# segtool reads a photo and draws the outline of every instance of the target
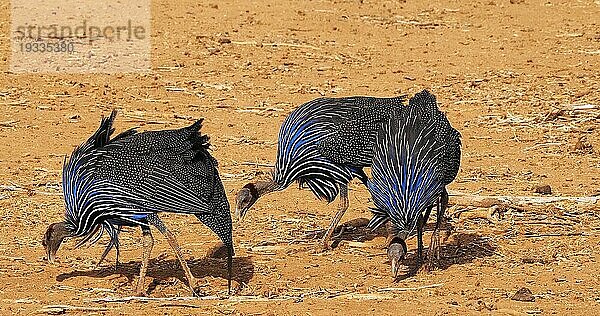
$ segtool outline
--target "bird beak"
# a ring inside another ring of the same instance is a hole
[[[397,279],[401,266],[401,262],[404,258],[406,253],[406,248],[405,244],[403,240],[398,238],[394,238],[388,246],[387,252],[389,260],[390,260],[391,264],[392,275],[394,279]]]
[[[245,217],[247,210],[248,209],[241,208],[241,209],[236,207],[235,216],[237,220],[237,222],[242,222]]]
[[[50,245],[49,244],[46,248],[46,256],[47,260],[51,263],[54,263],[56,257],[56,253],[58,249],[57,248],[55,249]]]
[[[49,245],[45,247],[46,253],[46,257],[49,263],[54,263],[55,261],[56,255],[58,248],[59,247],[52,247],[55,245]]]
[[[65,226],[66,225],[62,222],[50,224],[42,240],[42,244],[46,252],[48,262],[53,263],[55,259],[55,256],[61,244],[66,237],[69,237],[69,233]]]
[[[400,264],[400,259],[398,258],[392,258],[391,261],[391,270],[393,278],[396,279],[398,275]]]

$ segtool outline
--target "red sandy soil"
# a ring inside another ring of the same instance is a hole
[[[102,303],[93,299],[132,296],[141,257],[141,235],[138,230],[122,233],[121,267],[113,270],[114,252],[100,268],[93,269],[107,240],[90,248],[74,249],[74,240],[64,244],[54,265],[45,261],[41,238],[48,224],[61,220],[64,209],[60,188],[62,159],[95,130],[101,117],[118,108],[117,130],[140,125],[143,130],[179,128],[203,116],[230,201],[244,184],[270,169],[248,163],[272,164],[275,158],[278,127],[289,112],[302,103],[321,96],[390,96],[415,93],[425,88],[434,92],[452,124],[462,133],[463,151],[461,171],[450,190],[481,195],[535,195],[535,186],[550,184],[553,196],[592,196],[600,194],[600,1],[513,0],[455,1],[220,1],[208,2],[159,0],[152,3],[152,72],[147,74],[14,74],[9,72],[9,3],[0,4],[0,185],[0,272],[0,315],[62,312],[45,308],[50,305],[69,305],[85,309],[65,311],[70,314],[147,315],[245,314],[256,315],[400,314],[503,315],[597,314],[600,310],[600,204],[560,203],[503,209],[487,217],[460,205],[449,210],[454,231],[443,245],[440,268],[392,283],[382,235],[359,228],[346,230],[335,250],[323,253],[311,232],[327,227],[335,209],[295,186],[261,199],[242,222],[235,225],[235,291],[231,299],[226,299],[225,261],[206,256],[218,239],[193,217],[167,215],[163,218],[177,236],[203,295],[225,297],[209,300]],[[148,297],[158,298],[190,296],[183,273],[165,239],[157,234],[148,279]],[[342,222],[370,217],[368,191],[358,182],[351,184],[350,207]],[[532,291],[535,302],[514,301],[510,298],[524,286]],[[595,109],[572,111],[572,105],[593,104]],[[8,190],[6,186],[20,186],[21,191]]]

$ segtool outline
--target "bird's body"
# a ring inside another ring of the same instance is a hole
[[[284,189],[295,181],[306,184],[317,197],[332,202],[338,194],[338,184],[345,185],[355,177],[365,181],[366,177],[361,168],[371,166],[373,154],[373,147],[377,133],[383,122],[389,118],[389,114],[402,105],[404,97],[389,98],[351,97],[349,98],[320,98],[304,104],[290,114],[283,123],[279,133],[277,157],[273,177],[279,188]]]
[[[331,202],[340,194],[341,205],[324,238],[326,244],[348,206],[347,195],[347,184],[356,177],[366,184],[367,177],[362,168],[371,166],[376,135],[382,124],[389,119],[390,113],[403,106],[404,96],[391,98],[356,97],[338,98],[321,98],[305,103],[293,111],[284,121],[279,131],[277,157],[271,181],[267,181],[247,184],[238,195],[237,213],[243,217],[248,208],[262,195],[274,191],[283,190],[296,181],[308,187],[318,198]]]
[[[460,161],[460,133],[452,128],[445,115],[438,109],[435,97],[425,90],[414,96],[406,107],[397,112],[383,126],[379,132],[373,160],[372,179],[367,183],[375,205],[369,227],[376,228],[390,220],[393,236],[398,237],[406,252],[405,240],[416,232],[419,238],[419,257],[422,250],[422,230],[433,207],[438,203],[438,227],[447,203],[447,194],[445,186],[454,180],[458,172]]]
[[[118,247],[119,226],[139,226],[149,235],[149,225],[154,225],[165,235],[170,234],[158,217],[158,213],[165,212],[192,214],[214,231],[233,255],[231,218],[228,202],[217,169],[217,162],[208,152],[208,137],[200,134],[201,120],[188,127],[175,130],[152,131],[139,133],[133,128],[110,139],[113,130],[112,125],[117,112],[113,112],[109,118],[103,119],[99,128],[88,140],[76,149],[63,168],[63,189],[65,197],[66,211],[64,226],[69,233],[68,237],[83,237],[82,241],[96,241],[106,230],[111,239],[103,258],[111,247]]]
[[[140,220],[153,213],[164,212],[191,214],[196,215],[203,223],[213,217],[219,218],[225,227],[212,226],[218,236],[227,244],[231,244],[231,229],[229,207],[217,169],[217,161],[207,152],[208,138],[197,134],[202,122],[198,122],[189,127],[176,130],[154,131],[140,133],[130,130],[117,136],[105,143],[100,143],[95,147],[82,153],[83,157],[78,160],[79,152],[75,152],[63,171],[63,187],[67,201],[67,223],[78,237],[85,235],[96,225],[102,223],[108,225],[113,221],[144,225]]]

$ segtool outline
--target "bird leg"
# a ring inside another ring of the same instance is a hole
[[[144,283],[145,276],[147,271],[149,258],[154,244],[153,237],[151,233],[150,227],[146,226],[141,226],[142,231],[143,251],[142,261],[140,269],[140,273],[136,290],[136,295],[141,296],[145,296]]]
[[[445,217],[445,211],[447,207],[448,203],[448,194],[445,188],[444,188],[439,199],[437,206],[436,217],[436,225],[434,230],[432,234],[430,246],[428,252],[428,265],[432,268],[434,265],[434,261],[440,259],[440,235],[439,231],[443,221]]]
[[[121,230],[121,226],[119,226],[116,231],[111,233],[109,230],[109,234],[111,238],[107,246],[102,254],[100,259],[96,265],[95,269],[98,269],[112,248],[114,247],[116,252],[116,259],[115,263],[114,270],[117,271],[119,263],[120,249],[118,238],[118,236]]]
[[[118,246],[114,246],[111,240],[107,246],[101,256],[101,257],[95,267],[95,269],[98,269],[110,251],[113,247],[116,247],[116,262],[114,267],[116,272],[119,262],[119,250]]]
[[[197,283],[197,281],[193,275],[182,255],[180,247],[175,237],[172,233],[160,219],[156,214],[148,216],[148,221],[154,225],[167,239],[171,247],[174,251],[183,269],[189,284],[190,289],[194,296],[198,296],[194,288]]]
[[[337,212],[333,218],[322,240],[322,245],[324,250],[329,250],[331,247],[330,242],[334,231],[337,226],[341,220],[341,219],[348,208],[349,203],[348,198],[348,189],[347,185],[339,185],[340,193],[340,198]]]
[[[417,267],[421,266],[423,262],[423,248],[424,250],[423,243],[423,229],[425,224],[422,215],[419,215],[419,217],[417,225],[417,240],[418,244],[417,257]]]
[[[448,208],[449,196],[449,195],[446,189],[444,188],[442,192],[441,199],[440,198],[441,204],[441,216],[440,227],[441,229],[441,224],[446,221],[445,213]],[[444,243],[447,240],[452,233],[454,228],[452,225],[448,224],[445,230],[446,230],[444,239]]]
[[[429,267],[422,264],[424,263],[423,252],[424,248],[423,243],[423,234],[426,222],[426,220],[422,213],[420,214],[417,223],[417,242],[418,246],[417,251],[417,260],[415,268],[416,273],[424,273],[429,271]],[[428,216],[430,212],[432,207],[430,207],[426,212],[425,216]]]

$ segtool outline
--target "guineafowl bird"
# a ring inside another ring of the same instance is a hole
[[[438,109],[435,96],[425,90],[410,98],[409,105],[396,112],[384,125],[378,134],[372,168],[372,178],[368,182],[368,188],[372,196],[375,206],[369,226],[374,229],[389,221],[391,230],[388,240],[388,255],[392,264],[392,275],[397,278],[399,264],[407,252],[406,239],[416,232],[418,241],[418,267],[422,262],[423,243],[422,241],[423,229],[433,207],[437,205],[437,221],[428,255],[430,259],[439,254],[439,236],[438,232],[448,201],[448,194],[445,187],[454,180],[459,170],[461,150],[460,133],[451,126],[445,115]]]
[[[66,237],[83,237],[78,246],[88,241],[95,243],[105,231],[111,239],[101,259],[114,247],[118,250],[120,226],[141,226],[143,242],[143,256],[138,283],[136,288],[137,294],[144,295],[144,280],[153,243],[150,226],[157,228],[168,240],[183,268],[193,294],[196,281],[184,259],[176,239],[159,217],[160,211],[194,215],[220,238],[228,251],[228,288],[231,289],[231,276],[233,249],[230,207],[217,170],[217,162],[208,152],[208,136],[200,134],[202,119],[189,126],[175,130],[150,131],[139,133],[133,128],[111,138],[116,110],[107,118],[103,118],[97,131],[85,142],[76,148],[63,167],[63,190],[66,209],[64,221],[52,224],[47,229],[43,241],[48,260],[52,262],[61,243]]]
[[[305,103],[296,109],[284,120],[279,133],[276,163],[270,179],[247,184],[238,192],[236,199],[236,216],[241,220],[250,208],[260,197],[272,192],[285,189],[296,180],[301,186],[306,185],[317,198],[332,202],[339,194],[340,202],[336,213],[322,240],[324,249],[328,249],[332,234],[348,207],[348,184],[355,176],[366,185],[367,177],[362,168],[371,166],[376,136],[384,121],[389,119],[390,113],[403,106],[404,96],[390,98],[356,97],[336,98],[321,98]]]

